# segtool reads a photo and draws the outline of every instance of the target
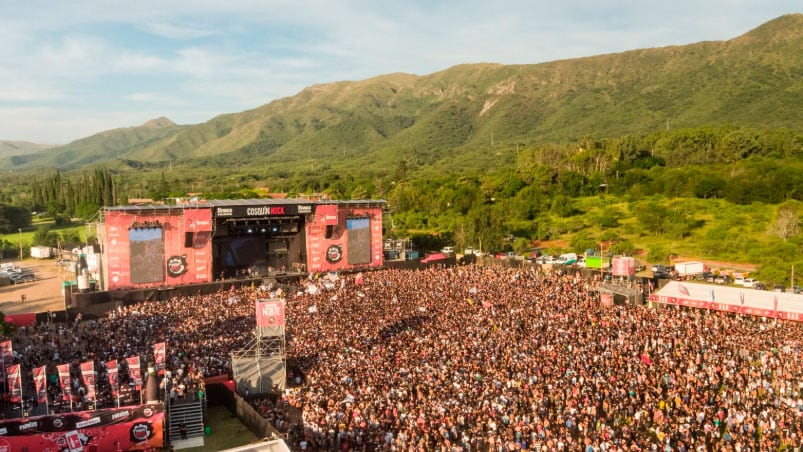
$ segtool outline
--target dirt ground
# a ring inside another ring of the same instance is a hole
[[[0,287],[0,311],[7,314],[33,313],[64,310],[64,299],[61,292],[62,282],[67,279],[74,279],[74,275],[57,264],[55,259],[27,259],[22,261],[11,261],[5,260],[1,262],[12,262],[20,267],[34,270],[38,277],[37,281],[9,285]],[[24,293],[27,301],[22,302],[21,297]]]

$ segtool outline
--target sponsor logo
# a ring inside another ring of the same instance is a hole
[[[61,418],[55,418],[53,421],[53,427],[59,429],[63,427],[64,425],[64,424]]]
[[[19,427],[18,427],[20,431],[26,430],[37,427],[37,425],[38,425],[36,421],[32,421],[30,422],[24,423],[19,425]]]
[[[154,413],[153,409],[149,407],[145,407],[143,411],[143,415],[146,417],[151,417]]]
[[[167,274],[171,277],[178,277],[186,273],[188,269],[186,259],[186,255],[179,256],[175,255],[170,257],[167,261]]]
[[[216,213],[217,211],[217,216],[232,216],[233,212],[231,208],[228,208],[218,207]]]
[[[312,209],[310,205],[299,205],[298,208],[298,213],[300,214],[311,213],[312,211]]]
[[[99,424],[101,421],[100,417],[94,417],[83,421],[77,422],[74,426],[78,429],[90,426],[92,425]]]
[[[153,435],[153,431],[151,427],[150,423],[135,423],[131,428],[130,433],[130,437],[132,442],[137,443],[150,439]]]
[[[118,413],[114,413],[112,416],[112,420],[116,420],[130,416],[129,415],[129,411],[126,410]]]
[[[342,249],[340,245],[331,245],[326,252],[326,260],[331,263],[335,263],[339,262],[342,258]]]
[[[285,206],[273,206],[271,207],[265,206],[261,207],[254,207],[246,208],[246,215],[249,216],[277,215],[285,215]]]

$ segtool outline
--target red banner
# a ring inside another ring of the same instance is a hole
[[[323,225],[338,225],[338,205],[334,204],[329,205],[317,205],[315,208],[315,214],[316,224]]]
[[[285,320],[284,305],[282,301],[264,300],[256,300],[256,320],[257,328],[270,327],[285,326]]]
[[[22,398],[21,374],[20,365],[16,364],[6,368],[7,374],[8,385],[9,401],[15,403],[20,402]]]
[[[126,359],[129,371],[129,376],[131,380],[135,383],[137,390],[141,390],[143,382],[142,377],[142,372],[141,367],[140,360],[139,356],[125,358]]]
[[[37,399],[38,403],[47,403],[48,399],[47,397],[46,376],[46,366],[41,366],[33,369],[33,374],[35,389],[37,395]]]
[[[166,358],[166,342],[162,342],[154,344],[154,359],[156,366],[157,374],[161,375],[165,374],[164,373]]]
[[[113,451],[158,450],[164,447],[164,408],[161,403],[121,408],[75,412],[56,415],[31,417],[23,419],[0,420],[0,430],[4,432],[0,438],[0,450],[17,451],[25,450],[36,451],[65,451],[79,447],[84,450]],[[77,430],[80,443],[68,444],[68,437]]]
[[[119,394],[119,377],[118,373],[117,360],[112,360],[105,363],[109,382],[112,391],[112,395],[116,398]]]
[[[96,384],[95,377],[94,364],[93,360],[88,362],[84,362],[80,364],[81,374],[83,383],[86,387],[87,391],[86,395],[88,399],[92,400],[96,400]]]
[[[57,368],[60,386],[61,386],[63,394],[63,400],[69,400],[71,395],[71,380],[69,366],[67,363],[62,365],[57,365]]]

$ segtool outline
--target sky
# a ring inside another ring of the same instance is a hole
[[[627,0],[615,1],[583,0],[383,1],[263,0],[0,0],[0,139],[46,144],[65,144],[109,129],[137,126],[161,116],[180,124],[201,124],[221,114],[242,112],[294,94],[311,85],[347,80],[355,81],[395,72],[426,75],[465,63],[529,64],[636,49],[734,38],[778,16],[803,10],[798,0]]]

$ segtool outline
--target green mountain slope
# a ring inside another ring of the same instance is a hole
[[[509,164],[510,149],[534,144],[648,132],[670,128],[728,124],[761,127],[801,127],[803,117],[803,14],[792,14],[776,19],[732,40],[639,50],[531,65],[474,64],[457,66],[429,75],[390,74],[356,82],[342,82],[312,86],[291,97],[278,100],[249,111],[218,116],[205,123],[187,127],[171,125],[153,129],[135,128],[104,132],[26,160],[22,166],[69,168],[121,158],[138,163],[168,162],[180,166],[260,164],[289,171],[321,161],[333,168],[377,169],[402,162],[438,171],[477,170]]]

